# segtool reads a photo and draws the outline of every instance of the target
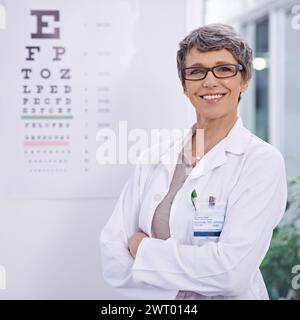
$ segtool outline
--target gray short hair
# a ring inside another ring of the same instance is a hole
[[[237,32],[232,26],[224,24],[217,23],[215,24],[210,24],[199,28],[193,31],[182,40],[179,44],[179,49],[177,52],[177,64],[178,74],[182,84],[183,88],[185,88],[185,82],[183,72],[185,66],[187,53],[193,48],[195,48],[201,52],[204,52],[216,50],[227,49],[233,56],[244,68],[241,72],[244,80],[247,81],[251,79],[252,75],[252,61],[253,59],[252,50],[244,39]]]

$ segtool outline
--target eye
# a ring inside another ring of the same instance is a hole
[[[216,69],[217,73],[218,72],[224,73],[231,72],[229,73],[234,72],[234,67],[229,65],[220,65],[222,66],[218,66]]]
[[[188,70],[188,74],[191,75],[196,75],[201,74],[201,75],[206,73],[206,70],[201,68],[195,68]]]

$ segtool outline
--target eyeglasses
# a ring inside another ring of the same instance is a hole
[[[243,66],[240,64],[222,64],[224,65],[219,65],[211,68],[201,67],[191,67],[183,69],[183,75],[185,80],[196,81],[205,79],[209,71],[213,71],[212,72],[215,77],[220,79],[225,78],[229,78],[234,76],[237,75],[238,71],[239,71],[243,70]]]

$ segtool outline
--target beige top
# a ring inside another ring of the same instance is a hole
[[[178,191],[182,186],[193,167],[192,168],[191,153],[190,155],[192,138],[183,148],[178,157],[177,162],[171,183],[167,194],[157,207],[153,217],[151,231],[154,238],[165,240],[170,237],[169,222],[170,208],[171,210],[172,203]],[[196,132],[196,124],[194,124],[192,128],[192,136],[194,136]]]
[[[169,221],[170,210],[174,199],[178,191],[182,186],[187,178],[188,174],[186,163],[184,163],[177,161],[176,167],[173,176],[169,189],[167,194],[157,207],[154,214],[152,222],[152,237],[160,239],[165,240],[170,237]],[[182,153],[179,154],[178,161],[182,157]]]
[[[171,183],[167,194],[157,207],[154,214],[151,227],[152,237],[164,240],[168,239],[170,236],[169,219],[171,206],[177,192],[181,188],[189,174],[192,169],[192,165],[189,161],[184,155],[183,150],[179,155]],[[194,292],[188,291],[180,291],[175,299],[201,299],[204,297]]]

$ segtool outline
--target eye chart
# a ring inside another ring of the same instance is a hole
[[[96,160],[96,152],[100,142],[95,140],[98,130],[105,128],[117,130],[118,121],[134,119],[135,110],[140,108],[140,101],[134,99],[134,93],[140,91],[139,70],[135,61],[141,60],[143,55],[139,42],[143,35],[142,9],[140,5],[143,1],[108,0],[70,1],[46,0],[42,1],[34,0],[21,1],[9,0],[0,5],[5,8],[5,24],[1,26],[0,37],[1,48],[0,53],[1,68],[0,81],[1,86],[0,97],[1,112],[2,180],[7,196],[26,198],[92,198],[117,196],[121,188],[116,188],[116,181],[122,186],[129,171],[129,165],[99,165]],[[160,26],[152,26],[151,34],[159,34]],[[173,55],[176,41],[171,36]],[[149,34],[150,30],[143,31],[145,35]],[[182,1],[179,9],[184,9]],[[183,25],[179,32],[183,34]]]

